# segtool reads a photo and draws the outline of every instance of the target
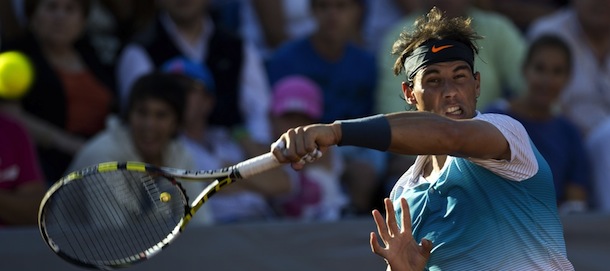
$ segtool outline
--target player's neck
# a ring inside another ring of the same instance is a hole
[[[447,159],[447,155],[432,155],[428,160],[424,168],[423,177],[427,179],[436,179],[440,173],[444,166]]]

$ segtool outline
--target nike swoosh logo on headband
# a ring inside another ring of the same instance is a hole
[[[445,45],[437,47],[434,45],[431,49],[432,53],[436,53],[444,49],[451,47],[453,47],[453,45]]]

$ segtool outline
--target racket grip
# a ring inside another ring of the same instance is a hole
[[[281,165],[281,163],[277,161],[273,153],[270,152],[247,160],[246,160],[234,166],[234,170],[239,173],[240,178],[247,178],[252,176],[277,167]],[[322,156],[322,152],[318,150],[314,150],[313,152],[309,153],[300,159],[300,163],[310,163],[314,161]],[[278,147],[284,148],[282,143]]]
[[[246,160],[235,165],[235,169],[239,174],[242,178],[247,178],[277,167],[281,165],[276,159],[272,153],[267,153],[262,155]]]

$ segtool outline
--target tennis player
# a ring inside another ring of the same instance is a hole
[[[298,158],[317,148],[323,151],[334,145],[351,145],[418,156],[415,162],[397,182],[386,202],[386,222],[376,209],[373,214],[383,246],[379,242],[375,233],[371,233],[371,245],[373,252],[383,257],[392,271],[415,270],[574,270],[567,258],[562,226],[557,211],[552,175],[548,165],[532,143],[522,125],[506,115],[478,113],[475,108],[480,91],[480,75],[473,66],[474,58],[477,53],[476,40],[480,38],[471,28],[470,20],[465,18],[446,19],[438,9],[434,8],[426,16],[417,20],[413,32],[403,32],[393,46],[393,52],[398,56],[394,69],[395,75],[406,73],[406,81],[402,83],[402,90],[407,103],[417,108],[417,112],[403,112],[335,122],[331,124],[317,124],[291,129],[281,136],[288,146],[285,151],[273,147],[274,154],[280,162],[291,162],[294,169],[301,169]]]

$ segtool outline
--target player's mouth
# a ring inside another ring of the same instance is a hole
[[[445,112],[445,114],[447,117],[456,118],[461,118],[463,115],[463,110],[458,106],[452,106],[448,108],[447,108]]]

